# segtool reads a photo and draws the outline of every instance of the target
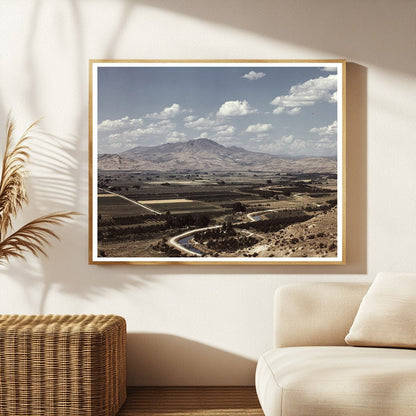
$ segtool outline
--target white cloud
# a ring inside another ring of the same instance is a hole
[[[272,113],[279,114],[285,112],[289,114],[295,114],[299,113],[302,107],[311,106],[318,102],[336,102],[337,75],[332,74],[325,77],[321,77],[309,80],[301,84],[294,85],[289,89],[289,94],[276,97],[269,103],[277,107]]]
[[[320,71],[327,72],[337,72],[337,67],[333,66],[328,66],[320,69],[322,70]]]
[[[298,151],[306,149],[306,142],[303,140],[299,139],[295,139],[291,144],[290,147],[291,151]]]
[[[220,121],[218,120],[213,120],[209,118],[200,117],[198,119],[185,123],[185,127],[204,132],[198,137],[211,138],[217,141],[222,141],[232,139],[236,132],[236,128],[232,125],[228,124],[221,124],[224,120]],[[208,137],[208,132],[210,133]]]
[[[259,151],[283,156],[286,155],[295,157],[308,155],[311,156],[331,156],[336,155],[337,147],[337,139],[333,136],[318,136],[316,139],[308,137],[307,139],[292,134],[288,134],[278,138],[268,137],[262,138],[258,135],[254,138],[250,138],[249,141],[251,144],[250,151],[255,145],[258,150]]]
[[[294,136],[292,135],[286,135],[288,136],[283,136],[281,139],[281,141],[287,144],[291,144],[293,142],[294,138]]]
[[[123,137],[123,134],[115,133],[116,134],[111,134],[103,140],[100,140],[98,144],[99,149],[99,153],[117,153],[134,147],[137,145],[136,138],[132,137]]]
[[[236,128],[232,125],[226,124],[228,125],[221,125],[214,127],[216,128],[211,129],[212,133],[210,134],[209,138],[219,143],[226,144],[224,143],[228,143],[231,141],[235,140],[236,136]]]
[[[214,141],[220,144],[227,145],[225,146],[229,146],[231,145],[230,141],[231,142],[236,138],[233,136],[217,136],[213,138]]]
[[[216,137],[221,137],[232,136],[234,135],[236,131],[235,127],[231,125],[226,125],[228,126],[221,126],[222,128],[218,130],[215,136]]]
[[[181,113],[185,112],[187,110],[183,110],[179,104],[175,103],[170,106],[171,107],[166,107],[159,113],[152,113],[148,114],[145,116],[146,118],[161,119],[170,119],[175,117]]]
[[[259,143],[263,142],[263,138],[258,136],[256,137],[249,138],[249,142],[258,143]]]
[[[201,117],[199,119],[192,121],[192,120],[185,123],[185,127],[190,128],[192,128],[198,130],[205,130],[205,129],[214,127],[216,125],[216,121],[207,118]]]
[[[317,127],[310,129],[310,132],[319,134],[320,135],[333,135],[337,133],[337,121],[334,121],[333,123],[327,126],[319,127]]]
[[[280,142],[276,141],[276,142],[260,144],[258,147],[260,152],[267,153],[275,154],[279,154],[280,153],[282,149],[282,145]]]
[[[168,126],[170,127],[175,126],[175,123],[171,121],[173,120],[167,119],[164,120],[162,120],[149,123],[147,127],[159,127]]]
[[[131,123],[125,122],[119,122],[122,120],[106,120],[106,122],[101,123],[98,130],[99,138],[102,139],[106,137],[110,138],[126,136],[136,137],[145,134],[161,133],[169,131],[177,125],[169,120],[164,120],[144,125],[142,121],[138,122]]]
[[[291,110],[286,110],[286,113],[290,115],[294,115],[298,114],[301,110],[301,108],[299,107],[295,107],[293,108],[289,109]]]
[[[169,120],[165,120],[157,122],[151,123],[147,126],[143,128],[136,131],[138,135],[153,134],[166,134],[174,130],[176,126],[176,124]]]
[[[192,115],[188,115],[190,116],[186,116],[184,119],[184,121],[188,123],[194,120],[196,118]]]
[[[290,155],[294,156],[304,154],[309,150],[307,142],[301,139],[297,138],[293,134],[284,136],[279,139],[265,141],[259,144],[259,150],[263,152],[275,154],[286,155]]]
[[[123,151],[124,149],[125,151],[124,143],[116,142],[113,142],[109,143],[105,151],[101,153],[118,153]],[[129,146],[132,147],[134,146]]]
[[[180,132],[174,131],[170,133],[169,133],[166,139],[166,142],[169,143],[175,143],[185,141],[187,140],[187,136],[184,133]]]
[[[257,80],[262,78],[267,75],[266,74],[262,72],[259,72],[251,71],[241,77],[250,80]]]
[[[176,126],[177,125],[170,120],[160,120],[148,124],[140,123],[142,126],[135,128],[130,128],[138,123],[127,123],[125,119],[124,124],[125,128],[119,128],[113,131],[109,130],[110,123],[105,123],[107,130],[102,129],[98,131],[98,141],[99,153],[111,153],[120,152],[134,147],[139,145],[146,146],[152,146],[157,142],[162,143],[166,141],[166,138],[175,139],[184,139],[179,133],[174,136]],[[113,126],[118,126],[119,124],[113,122]]]
[[[217,113],[218,118],[219,117],[244,116],[252,113],[256,113],[257,109],[252,108],[246,100],[237,100],[233,101],[228,101],[224,102]]]
[[[277,107],[273,110],[273,114],[281,114],[285,112],[285,108],[283,107]]]
[[[108,138],[113,140],[116,139],[120,139],[120,140],[132,138],[138,138],[143,136],[154,135],[165,135],[170,133],[176,127],[175,123],[163,124],[157,123],[152,123],[147,126],[142,128],[138,128],[133,130],[127,130],[119,133],[115,133],[108,136]]]
[[[143,122],[142,118],[135,119],[131,119],[127,116],[117,120],[105,120],[101,122],[98,126],[98,131],[103,132],[107,132],[122,131],[128,129],[133,129],[142,126]]]
[[[337,141],[332,138],[325,137],[325,138],[320,139],[316,144],[316,149],[319,149],[323,151],[323,154],[336,154],[337,146]]]
[[[246,132],[253,133],[260,133],[270,131],[272,127],[272,124],[266,124],[256,123],[258,124],[249,125],[246,130]]]

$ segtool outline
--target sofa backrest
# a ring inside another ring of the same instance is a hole
[[[350,328],[362,299],[371,284],[365,283],[303,283],[284,286],[276,290],[274,306],[274,347],[309,346],[341,346],[346,345],[344,339]]]

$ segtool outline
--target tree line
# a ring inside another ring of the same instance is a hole
[[[136,240],[134,239],[142,240],[154,237],[155,234],[172,229],[181,229],[191,227],[195,227],[202,228],[208,226],[210,222],[210,217],[206,215],[183,214],[177,215],[173,215],[168,212],[164,216],[156,215],[145,215],[126,217],[117,217],[106,227],[99,227],[98,234],[99,241],[115,241]],[[132,220],[140,220],[151,219],[156,219],[161,222],[127,227],[124,225],[129,225]]]

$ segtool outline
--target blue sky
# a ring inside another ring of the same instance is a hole
[[[226,146],[240,146],[248,150],[286,156],[335,156],[337,152],[337,71],[335,66],[306,67],[252,66],[179,67],[168,64],[161,66],[116,66],[100,66],[97,70],[97,81],[98,153],[118,153],[137,146],[152,146],[201,138],[208,138]]]

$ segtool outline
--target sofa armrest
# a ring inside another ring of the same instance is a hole
[[[346,345],[344,339],[352,324],[359,306],[370,285],[366,283],[303,283],[284,286],[276,290],[274,305],[274,347],[309,346],[341,346]]]

